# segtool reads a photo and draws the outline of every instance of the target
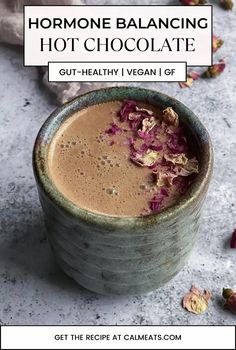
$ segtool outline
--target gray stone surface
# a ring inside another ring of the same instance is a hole
[[[205,124],[211,135],[215,152],[215,172],[204,208],[198,242],[186,267],[170,282],[162,288],[143,296],[121,297],[106,297],[90,293],[78,285],[60,271],[54,260],[47,241],[31,166],[31,154],[34,140],[38,130],[51,111],[55,108],[55,101],[39,83],[37,70],[33,68],[24,68],[22,62],[22,53],[20,49],[2,45],[0,49],[0,187],[0,324],[69,324],[91,325],[126,324],[172,324],[235,324],[236,317],[223,309],[221,295],[222,287],[230,286],[236,289],[236,251],[229,248],[229,240],[236,223],[236,121],[235,117],[236,103],[236,71],[235,60],[236,50],[235,46],[236,22],[235,13],[229,13],[215,6],[214,25],[216,34],[220,34],[225,41],[224,47],[216,54],[216,58],[226,57],[227,67],[223,75],[212,81],[198,80],[191,89],[180,89],[177,84],[139,84],[145,87],[154,88],[176,97],[190,107]],[[214,296],[209,308],[205,314],[198,316],[190,314],[181,308],[181,297],[188,291],[192,283],[211,290]],[[179,2],[162,0],[162,4]],[[95,3],[112,3],[107,1]],[[153,4],[159,1],[149,1]]]

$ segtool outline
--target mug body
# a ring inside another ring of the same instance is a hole
[[[35,143],[33,155],[33,166],[41,204],[43,209],[48,236],[53,252],[58,263],[64,271],[81,285],[92,291],[103,294],[142,294],[158,288],[175,276],[183,267],[196,241],[201,209],[208,187],[212,171],[213,156],[210,138],[205,128],[192,111],[175,99],[155,91],[131,87],[118,87],[93,91],[78,97],[55,111],[47,120],[40,130]],[[142,217],[113,217],[95,213],[77,207],[62,195],[50,179],[47,159],[50,144],[55,134],[63,122],[75,112],[92,105],[110,101],[128,99],[143,101],[161,108],[172,107],[179,115],[181,123],[185,125],[195,145],[199,164],[199,172],[190,188],[177,204],[158,213]]]

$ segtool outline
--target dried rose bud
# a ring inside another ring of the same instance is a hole
[[[232,235],[232,237],[230,243],[230,247],[232,248],[236,248],[236,229],[235,229]]]
[[[197,314],[201,314],[201,313],[205,312],[208,307],[208,303],[212,296],[211,292],[206,290],[202,293],[198,288],[193,285],[191,288],[189,293],[188,293],[184,296],[182,306],[183,304],[183,308],[185,308],[190,312]]]
[[[190,71],[187,75],[187,81],[182,83],[179,83],[179,85],[182,89],[183,88],[191,87],[193,83],[193,81],[199,79],[200,75],[197,72],[193,71],[191,73]]]
[[[207,0],[180,0],[180,2],[184,5],[199,5],[207,3]]]
[[[220,75],[224,70],[226,65],[224,60],[222,58],[219,62],[211,66],[203,73],[203,77],[208,78],[214,78]]]
[[[171,108],[173,107],[168,107],[164,110],[163,111],[163,118],[164,122],[168,123],[166,124],[174,125],[176,127],[180,126],[179,125],[179,117],[177,113]]]
[[[214,35],[213,36],[213,44],[212,42],[213,49],[213,53],[214,53],[222,46],[224,42],[221,38]]]
[[[223,296],[226,300],[224,304],[224,306],[232,312],[236,313],[236,291],[233,290],[229,288],[223,288]]]
[[[220,4],[224,9],[228,10],[232,10],[234,5],[234,0],[220,0]]]

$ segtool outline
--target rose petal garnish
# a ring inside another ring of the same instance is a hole
[[[225,307],[231,311],[231,312],[236,313],[236,291],[230,288],[223,288],[223,296],[226,300],[224,304],[224,308]]]
[[[234,0],[220,0],[220,4],[224,9],[228,10],[232,10],[234,5]]]
[[[187,74],[187,78],[186,82],[183,82],[179,83],[179,86],[182,88],[187,88],[192,86],[194,80],[196,80],[200,78],[200,77],[199,73],[195,72],[196,71],[192,71]]]
[[[236,229],[235,229],[232,235],[230,243],[230,247],[232,248],[236,248]]]
[[[107,143],[111,146],[115,144],[115,141],[113,140],[111,140]]]
[[[105,133],[112,136],[115,135],[122,130],[118,125],[114,123],[110,123],[110,124],[109,128],[105,130]]]
[[[165,196],[157,194],[158,195],[156,195],[151,199],[150,204],[150,208],[152,212],[152,213],[156,213],[160,212],[162,203],[165,197]]]
[[[213,49],[213,53],[214,53],[222,46],[224,42],[221,38],[216,36],[217,35],[213,35],[213,41],[212,45]]]
[[[144,139],[146,141],[151,141],[154,137],[153,133],[150,133],[152,129],[156,126],[157,122],[156,118],[152,117],[144,118],[142,121],[142,128],[137,131],[138,134],[140,138]]]
[[[220,75],[224,70],[226,66],[224,59],[222,59],[217,63],[216,63],[211,66],[203,73],[203,77],[208,78],[214,78]]]
[[[207,0],[180,0],[180,2],[184,5],[194,5],[192,6],[196,5],[199,5],[207,3]]]
[[[139,151],[133,152],[133,155],[131,156],[131,160],[135,163],[141,166],[145,166],[149,167],[153,165],[159,160],[162,158],[162,157],[159,152],[149,149],[144,153]]]
[[[175,164],[182,165],[186,165],[188,161],[188,159],[184,153],[180,153],[182,154],[165,154],[164,157],[165,160],[174,164],[175,166]]]
[[[166,188],[162,187],[160,191],[160,194],[166,197],[170,196],[169,195],[168,190]]]
[[[201,314],[207,310],[209,301],[210,300],[212,296],[211,292],[206,290],[202,293],[198,288],[193,285],[190,290],[190,292],[185,295],[183,299],[182,306],[190,312],[196,314]]]
[[[144,118],[142,121],[142,127],[141,131],[148,133],[154,128],[157,123],[157,122],[156,118],[152,116],[153,117],[148,118]]]
[[[121,108],[118,113],[119,117],[120,117],[120,121],[123,122],[127,121],[128,119],[129,114],[136,111],[136,107],[137,105],[136,101],[130,100],[125,100]]]
[[[171,151],[171,152],[175,154],[178,153],[178,154],[183,153],[186,151],[186,138],[184,137],[180,137],[183,135],[179,135],[175,133],[173,134],[172,134],[170,138],[167,142],[167,146]]]
[[[176,165],[175,169],[174,169],[177,175],[178,174],[180,176],[188,176],[194,173],[198,173],[199,172],[198,167],[198,162],[196,158],[194,157],[195,158],[188,159],[187,163],[180,166],[181,165]]]
[[[156,181],[156,185],[159,187],[168,186],[166,187],[171,187],[173,184],[173,180],[179,175],[169,172],[153,172],[154,177],[155,175]]]
[[[142,114],[141,113],[134,111],[136,112],[130,112],[128,115],[128,119],[131,120],[139,120]]]
[[[164,122],[168,124],[173,125],[176,127],[180,126],[179,125],[179,118],[178,114],[174,111],[172,107],[167,107],[167,108],[163,110],[163,118]]]
[[[148,145],[149,149],[156,151],[160,151],[164,148],[163,147],[162,145],[149,145],[149,147]]]
[[[172,107],[168,107],[163,110],[163,118],[159,117],[151,110],[137,106],[137,101],[128,100],[123,103],[117,114],[121,122],[124,122],[124,127],[121,127],[115,123],[111,123],[109,127],[105,132],[108,136],[115,135],[119,132],[127,132],[127,136],[121,142],[128,147],[130,160],[139,166],[148,167],[154,179],[153,184],[153,189],[158,189],[158,191],[149,203],[149,208],[147,208],[139,215],[147,215],[153,213],[157,213],[162,209],[165,198],[169,196],[168,188],[174,186],[179,194],[184,194],[191,183],[192,180],[187,178],[187,176],[198,172],[198,162],[196,158],[187,159],[188,149],[187,139],[184,135],[184,128],[179,126],[179,117]],[[191,79],[196,80],[200,76],[195,72],[191,72]],[[112,139],[108,141],[111,146],[116,141]]]
[[[143,112],[150,116],[151,116],[155,113],[154,112],[145,108],[141,108],[137,106],[136,107],[136,111],[139,112]]]

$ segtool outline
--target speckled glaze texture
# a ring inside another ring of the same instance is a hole
[[[207,131],[195,115],[185,105],[171,97],[155,91],[132,87],[118,87],[92,91],[73,100],[55,111],[43,125],[36,139],[33,155],[33,166],[40,199],[44,213],[49,240],[56,259],[63,270],[80,284],[90,290],[102,294],[141,294],[158,288],[178,273],[184,265],[192,249],[197,236],[201,209],[207,190],[211,176],[213,159],[211,142]],[[137,218],[127,217],[112,217],[93,213],[77,207],[63,196],[53,184],[48,174],[47,154],[50,142],[63,121],[69,117],[76,111],[91,105],[103,102],[124,99],[131,99],[140,100],[164,108],[170,106],[179,114],[181,122],[185,125],[196,145],[200,166],[200,171],[190,189],[177,204],[157,214]]]

